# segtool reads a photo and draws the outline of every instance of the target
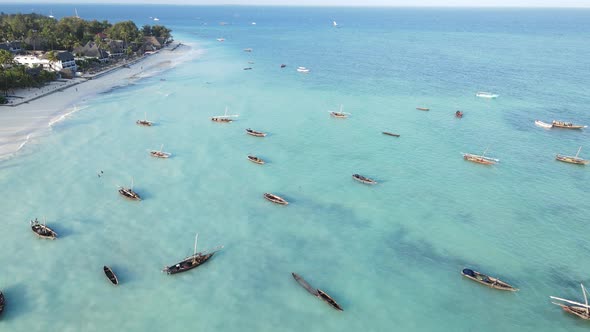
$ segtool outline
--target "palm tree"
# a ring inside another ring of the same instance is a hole
[[[55,71],[53,64],[59,61],[59,59],[56,52],[55,51],[51,51],[46,53],[46,57],[49,62],[49,67]]]

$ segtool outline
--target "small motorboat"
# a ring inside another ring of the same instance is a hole
[[[377,182],[371,179],[358,174],[353,174],[352,177],[355,180],[365,184],[369,184],[372,185],[377,184]]]
[[[252,70],[252,67],[246,67],[244,68],[242,69],[244,70]]]
[[[4,295],[0,290],[0,313],[1,315],[4,310],[4,308],[6,303]]]
[[[498,94],[494,94],[489,92],[477,92],[476,95],[477,97],[490,99],[494,99],[498,97],[499,96]]]
[[[305,67],[300,66],[297,68],[297,72],[306,73],[308,73],[310,70],[309,69]]]
[[[570,156],[558,154],[556,156],[556,160],[563,162],[580,165],[585,165],[589,163],[590,163],[590,161],[578,157],[582,147],[580,147],[576,155],[574,156]]]
[[[222,42],[226,40],[223,38],[217,38],[217,41]]]
[[[464,113],[458,110],[455,114],[456,118],[462,118],[463,114]]]
[[[400,137],[400,134],[390,133],[392,132],[384,132],[386,131],[382,132],[382,134],[395,137]]]
[[[286,64],[282,64],[281,63],[280,68],[285,68],[286,66]]]
[[[114,273],[111,268],[107,266],[103,266],[103,270],[106,276],[113,285],[118,285],[118,279],[116,275]]]
[[[175,274],[188,271],[201,265],[210,259],[215,253],[223,248],[223,246],[219,246],[211,251],[207,252],[197,252],[196,249],[197,249],[198,233],[195,235],[194,254],[186,258],[180,262],[171,266],[168,266],[163,269],[162,272],[166,272],[168,274]]]
[[[549,129],[553,127],[553,125],[539,120],[535,120],[535,125],[542,128]]]
[[[233,119],[225,117],[213,117],[212,116],[211,121],[216,122],[225,123],[229,123],[233,121]]]
[[[247,134],[258,137],[265,137],[267,134],[263,132],[256,131],[249,128],[247,129],[246,130]]]
[[[416,110],[424,111],[428,111],[431,109],[422,107],[417,107]]]
[[[247,156],[248,160],[249,160],[257,164],[265,164],[265,161],[258,157],[250,155]]]
[[[53,240],[57,238],[57,233],[47,226],[45,218],[44,217],[44,222],[42,225],[35,217],[35,220],[31,220],[30,223],[32,231],[40,238],[47,239],[51,239]]]
[[[313,288],[310,284],[305,281],[301,276],[295,273],[292,273],[293,278],[305,289],[311,294],[319,298],[327,303],[335,309],[342,311],[343,311],[342,307],[332,298],[326,293],[322,290]]]
[[[582,129],[588,127],[583,125],[574,124],[570,122],[557,121],[553,120],[555,121],[552,121],[552,126],[556,128],[569,129]]]
[[[136,123],[137,125],[142,126],[153,126],[153,122],[147,120],[147,114],[146,112],[145,117],[143,120],[137,120]]]
[[[473,270],[465,268],[460,272],[463,276],[468,278],[481,284],[485,285],[494,289],[506,291],[515,291],[519,290],[509,284],[498,279]]]
[[[251,48],[247,48],[243,50],[245,51],[243,52],[252,52],[253,49]]]
[[[169,158],[171,155],[171,153],[165,152],[162,151],[163,147],[163,145],[162,145],[160,150],[154,150],[150,151],[150,155],[153,157],[158,158],[164,158],[162,159]]]
[[[274,203],[282,205],[287,205],[289,204],[286,200],[281,197],[280,196],[269,193],[264,193],[264,198]]]

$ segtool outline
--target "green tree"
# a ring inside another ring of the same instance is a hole
[[[0,64],[2,67],[2,68],[11,66],[11,65],[15,64],[14,57],[12,53],[8,51],[4,50],[0,50]]]

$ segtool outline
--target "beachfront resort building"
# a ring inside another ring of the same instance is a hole
[[[55,51],[57,60],[52,62],[47,58],[47,53],[36,52],[32,54],[18,55],[14,57],[14,60],[20,64],[25,65],[32,68],[39,66],[49,71],[59,72],[63,70],[70,70],[74,73],[76,72],[77,68],[74,57],[70,52],[64,51]]]
[[[73,53],[76,55],[77,59],[81,59],[86,60],[91,59],[95,59],[103,63],[109,61],[109,54],[97,44],[93,41],[90,41],[85,44],[87,45],[77,47],[73,49]]]
[[[21,43],[17,41],[12,41],[14,42],[10,42],[0,43],[0,50],[5,50],[13,53],[17,53],[21,51],[22,51],[21,44]]]

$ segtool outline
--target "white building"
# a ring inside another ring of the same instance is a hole
[[[52,63],[47,59],[47,53],[40,55],[26,54],[28,55],[18,55],[14,57],[14,60],[20,64],[30,67],[42,66],[45,69],[49,71],[54,71],[58,72],[65,69],[68,69],[75,73],[77,69],[74,57],[70,52],[64,51],[56,52],[56,56],[58,60]]]

